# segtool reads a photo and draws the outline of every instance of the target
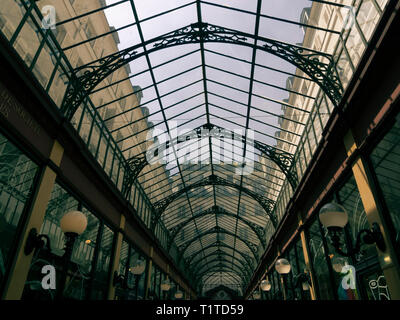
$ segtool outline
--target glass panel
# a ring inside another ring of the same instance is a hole
[[[317,281],[318,289],[316,293],[319,299],[324,300],[333,300],[334,298],[333,290],[330,283],[330,279],[327,261],[325,255],[325,251],[321,233],[320,232],[319,220],[315,220],[312,224],[308,231],[309,246],[311,258],[311,262],[313,267],[315,277]]]
[[[400,115],[397,115],[395,123],[391,130],[387,133],[380,143],[376,147],[372,153],[371,158],[378,182],[384,198],[385,203],[388,209],[391,220],[393,225],[394,237],[397,241],[396,245],[400,247],[400,209],[399,205],[400,201]]]
[[[25,207],[31,196],[34,181],[39,167],[27,157],[4,136],[0,133],[0,239],[0,284],[3,282],[5,273],[12,259],[13,254],[12,249],[15,245],[17,229],[20,225]]]
[[[91,299],[96,299],[103,300],[107,298],[109,281],[110,265],[111,256],[114,238],[114,233],[108,226],[104,225],[101,239],[100,243],[98,247],[98,255],[96,265],[96,269],[94,275],[94,279],[92,283],[91,294]]]
[[[9,40],[10,40],[17,28],[22,19],[25,12],[26,12],[24,8],[20,3],[20,1],[10,0],[3,0],[0,7],[0,29],[4,36]]]

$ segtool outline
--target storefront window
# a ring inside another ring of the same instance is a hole
[[[123,240],[121,247],[119,262],[118,276],[119,275],[125,277],[126,277],[128,271],[127,262],[128,264],[129,250],[129,245],[127,241]],[[120,286],[116,286],[116,295],[118,300],[123,300],[125,297],[125,290]]]
[[[318,298],[321,300],[334,300],[334,294],[332,289],[328,265],[325,254],[324,244],[323,242],[318,219],[316,219],[308,230],[309,248],[311,257],[310,257],[314,272],[315,277],[318,285],[317,292]]]
[[[400,257],[399,246],[400,248],[400,168],[400,114],[398,114],[396,123],[377,146],[371,154],[371,159],[383,196],[393,224],[394,238],[396,239],[398,252]]]
[[[349,272],[356,272],[354,276],[358,281],[358,285],[352,290],[348,289],[339,291],[339,298],[342,296],[345,299],[366,299],[375,300],[374,293],[374,283],[383,277],[383,273],[380,267],[377,250],[375,245],[362,244],[359,254],[353,255],[349,261],[343,257],[336,258],[342,260],[344,264],[351,264],[353,261],[355,270],[350,269]],[[354,177],[352,175],[347,182],[338,193],[338,199],[345,208],[348,214],[349,220],[347,227],[349,237],[347,249],[351,246],[355,244],[358,233],[364,229],[370,229],[370,227]],[[344,286],[339,285],[339,290]],[[338,282],[341,283],[341,278]]]
[[[297,260],[299,273],[307,271],[309,274],[309,270],[307,270],[307,268],[305,262],[303,250],[301,239],[299,238],[295,245],[297,256]],[[311,300],[311,297],[310,290],[304,291],[305,290],[301,290],[301,299],[306,300]]]
[[[95,273],[94,273],[91,291],[91,299],[106,299],[108,290],[108,284],[110,272],[111,253],[113,248],[114,238],[114,233],[108,226],[104,225],[103,227],[101,239],[98,251],[99,249],[96,265]]]
[[[12,257],[16,243],[17,232],[23,219],[23,214],[26,209],[32,194],[32,190],[38,170],[38,166],[34,163],[9,141],[4,136],[0,134],[0,284],[2,283],[7,269],[12,260]]]
[[[87,209],[82,207],[77,200],[66,190],[56,183],[52,192],[40,233],[46,235],[50,238],[51,252],[43,249],[36,251],[32,261],[30,270],[24,292],[24,299],[55,299],[56,290],[43,290],[41,283],[42,276],[41,269],[44,265],[51,265],[56,268],[57,276],[57,288],[61,287],[60,281],[62,272],[64,272],[65,264],[63,259],[65,244],[65,238],[60,226],[60,219],[68,212],[74,210],[80,210],[87,216],[87,226],[84,232],[76,239],[72,253],[71,260],[69,264],[68,276],[63,293],[64,298],[78,300],[82,300],[90,298],[95,299],[104,299],[108,286],[108,275],[113,237],[113,233],[105,224],[102,229],[100,220]],[[95,263],[94,259],[97,255],[97,261],[96,268],[93,269]],[[103,229],[101,235],[98,231]]]
[[[281,289],[280,277],[278,273],[274,270],[271,274],[271,277],[274,284],[273,288],[274,290],[273,295],[273,299],[276,300],[283,300]]]

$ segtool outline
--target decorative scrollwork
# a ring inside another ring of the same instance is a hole
[[[264,228],[258,225],[243,218],[242,216],[231,213],[222,208],[218,206],[212,206],[206,210],[199,213],[180,223],[169,230],[170,238],[167,246],[167,250],[169,251],[175,238],[182,229],[185,226],[192,221],[207,215],[213,215],[218,216],[223,215],[231,217],[239,220],[248,226],[252,230],[259,240],[264,249],[266,245],[266,240],[264,236]]]
[[[189,248],[192,243],[205,236],[209,234],[215,234],[213,233],[222,234],[227,234],[232,236],[235,237],[240,240],[248,247],[250,251],[253,255],[256,260],[258,259],[258,246],[255,244],[248,241],[248,239],[244,239],[237,235],[219,226],[215,226],[209,230],[202,233],[187,241],[178,248],[179,250],[178,263],[180,262],[184,255],[185,251]]]
[[[102,58],[86,65],[80,66],[73,71],[61,108],[67,118],[71,120],[78,107],[97,85],[113,72],[134,60],[144,55],[161,49],[189,43],[217,42],[222,43],[232,43],[252,47],[275,55],[295,65],[304,72],[319,85],[336,106],[339,102],[342,95],[343,89],[339,79],[333,59],[330,55],[314,51],[278,41],[260,37],[235,30],[225,28],[211,24],[198,22],[161,36],[125,49],[111,55]],[[248,39],[257,40],[256,44]],[[150,49],[144,51],[145,47]],[[322,60],[328,61],[328,63],[323,62]]]
[[[215,175],[210,175],[200,181],[181,189],[178,191],[160,200],[153,204],[156,213],[152,215],[152,230],[154,230],[162,214],[171,203],[183,194],[192,189],[204,186],[213,185],[219,185],[231,187],[239,190],[247,194],[256,200],[263,208],[270,219],[275,228],[277,224],[277,220],[273,212],[273,210],[275,203],[274,201],[262,195],[256,193],[242,186],[241,186]]]
[[[126,162],[126,171],[124,177],[122,189],[122,193],[125,198],[128,196],[134,182],[144,167],[148,164],[147,159],[145,154],[140,154],[134,157],[133,157]]]

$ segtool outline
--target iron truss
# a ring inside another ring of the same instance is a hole
[[[285,175],[294,191],[298,183],[297,173],[293,165],[294,161],[294,158],[292,154],[278,150],[274,147],[270,146],[258,141],[247,138],[246,143],[258,150],[276,164]],[[163,153],[166,149],[171,147],[171,143],[168,141],[160,145],[153,145],[148,152],[140,154],[127,160],[127,174],[125,174],[123,184],[123,192],[124,196],[127,196],[134,182],[137,178],[142,170],[146,167],[153,158]],[[231,131],[212,124],[207,124],[194,129],[190,132],[179,136],[175,139],[178,144],[181,141],[187,141],[188,137],[191,140],[205,138],[205,134],[211,137],[217,138],[219,137],[232,138],[232,139],[244,142],[244,136],[235,133]]]
[[[240,191],[245,193],[250,196],[259,203],[266,213],[270,219],[275,229],[277,225],[277,219],[273,212],[275,201],[274,201],[235,183],[228,181],[216,175],[211,174],[200,181],[187,186],[168,196],[158,201],[153,204],[154,210],[152,217],[152,223],[151,221],[152,230],[154,230],[161,217],[163,213],[169,205],[183,194],[187,192],[192,189],[210,185],[215,186],[215,185],[226,186],[234,188]]]
[[[218,233],[227,234],[232,236],[235,237],[240,240],[249,248],[253,255],[256,260],[258,259],[258,246],[255,244],[248,241],[248,239],[244,239],[238,235],[235,234],[221,227],[217,226],[209,230],[199,234],[194,237],[186,242],[182,245],[178,247],[179,251],[179,256],[178,261],[180,262],[182,259],[185,252],[189,247],[192,243],[207,235],[212,234]]]
[[[266,242],[265,237],[264,228],[252,222],[248,221],[241,216],[229,212],[222,208],[218,206],[213,206],[206,210],[197,214],[182,222],[170,229],[169,228],[170,233],[170,237],[168,243],[167,250],[169,250],[175,238],[178,234],[187,224],[196,219],[204,216],[209,215],[219,216],[223,215],[231,217],[238,219],[244,223],[255,233],[263,247],[265,250]]]
[[[246,265],[244,265],[242,261],[237,259],[230,255],[221,251],[215,254],[217,256],[215,261],[219,261],[218,265],[222,264],[227,263],[235,267],[242,272],[242,275],[244,275],[247,281],[249,279],[251,275],[252,275],[251,270],[248,269]],[[193,273],[194,275],[198,274],[202,274],[201,273],[207,265],[205,262],[204,264],[200,264],[194,268]],[[240,262],[240,264],[234,263],[232,261],[236,261]],[[227,260],[230,258],[235,258],[231,261]],[[213,256],[212,254],[208,257]]]
[[[212,42],[235,44],[261,50],[279,57],[296,66],[317,83],[335,105],[339,103],[343,91],[332,56],[328,54],[277,41],[206,23],[199,22],[133,46],[74,69],[70,76],[70,80],[62,103],[61,110],[68,120],[71,120],[79,106],[98,84],[113,72],[136,59],[155,51],[184,44]],[[328,64],[321,61],[327,60]],[[145,50],[146,47],[151,49]]]
[[[220,240],[217,240],[217,241],[205,247],[200,251],[198,251],[192,254],[188,257],[184,259],[185,265],[189,271],[193,263],[196,263],[197,260],[194,260],[197,256],[208,249],[213,248],[217,248],[217,250],[224,248],[234,251],[234,252],[239,254],[246,262],[250,269],[253,270],[255,266],[254,261],[250,256],[243,252],[225,243]]]

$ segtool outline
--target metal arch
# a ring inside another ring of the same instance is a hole
[[[204,286],[208,284],[206,283],[211,280],[213,276],[217,275],[220,272],[227,272],[225,271],[210,271],[213,272],[209,275],[206,274],[208,273],[204,273],[199,279],[195,279],[197,280],[195,284],[198,287],[200,287],[200,292]],[[243,292],[244,288],[244,279],[235,272],[234,274],[229,275],[229,279],[234,281],[236,285],[240,287]],[[201,277],[205,277],[205,280],[201,279]]]
[[[146,165],[148,164],[145,153],[143,153],[138,155],[127,160],[126,161],[126,173],[124,174],[122,188],[122,193],[125,198],[127,198],[130,192],[134,182],[139,174]]]
[[[170,229],[169,228],[170,235],[167,246],[167,250],[169,251],[172,244],[174,240],[178,234],[180,230],[186,226],[187,224],[196,219],[208,215],[223,215],[231,217],[238,219],[244,223],[253,231],[260,241],[264,249],[266,244],[264,228],[256,224],[249,221],[245,220],[242,216],[231,213],[222,208],[218,206],[213,206],[208,209],[198,214],[193,216]]]
[[[227,267],[237,271],[241,273],[243,277],[247,279],[249,278],[249,274],[245,273],[245,271],[242,266],[235,263],[233,263],[227,259],[222,258],[219,260],[214,262],[217,263],[210,266],[209,268],[207,264],[203,264],[201,267],[196,270],[199,275],[201,272],[211,268],[214,266],[219,265],[223,265]]]
[[[205,247],[200,251],[198,251],[194,253],[190,256],[184,259],[185,260],[185,264],[188,268],[189,267],[193,259],[198,255],[208,249],[214,247],[226,248],[230,249],[239,254],[243,257],[252,269],[254,269],[254,265],[251,257],[239,250],[229,245],[218,240],[218,241]]]
[[[226,257],[231,258],[240,263],[241,267],[243,268],[246,273],[247,276],[250,276],[252,273],[253,272],[249,269],[246,261],[241,260],[238,258],[223,251],[219,250],[216,251],[211,253],[204,257],[204,261],[207,258],[212,257],[216,255],[219,257],[217,258]],[[198,263],[200,264],[195,265],[195,267],[192,271],[193,274],[196,274],[196,271],[201,270],[206,264]],[[219,259],[220,261],[224,260],[225,262],[225,259]],[[231,263],[233,263],[227,260],[226,260],[227,262]]]
[[[248,270],[244,269],[242,265],[239,265],[230,261],[227,259],[222,258],[218,260],[216,265],[222,265],[232,268],[233,271],[235,267],[236,269],[237,267],[237,271],[242,273],[242,275],[247,281],[251,275],[252,274],[248,274]],[[207,264],[203,264],[203,265],[195,270],[196,271],[195,275],[196,273],[200,273],[203,271],[207,270],[208,265]],[[213,266],[216,266],[214,265],[213,264],[210,268]]]
[[[234,280],[240,282],[238,283],[239,285],[242,280],[243,282],[242,276],[237,273],[233,271],[230,271],[235,274],[234,275],[230,275],[230,278]],[[204,279],[203,281],[204,285],[212,276],[222,271],[215,271],[211,270],[212,274],[206,277],[205,281]],[[207,274],[207,272],[206,272],[199,276],[203,276]],[[227,271],[223,271],[221,272],[225,272]]]
[[[298,183],[298,178],[297,173],[293,165],[294,161],[294,156],[288,152],[281,151],[276,148],[255,140],[250,139],[243,136],[213,124],[206,124],[192,130],[192,131],[174,138],[176,140],[176,144],[183,142],[201,138],[212,137],[222,137],[244,142],[258,150],[274,162],[285,175],[294,191]],[[174,144],[175,146],[175,141],[167,141],[160,145],[154,145],[146,152],[127,160],[128,165],[131,170],[124,178],[124,189],[127,190],[131,188],[135,180],[139,175],[143,168],[149,164],[152,160],[160,155]]]
[[[222,27],[202,22],[198,22],[130,47],[77,68],[73,72],[70,76],[70,80],[62,103],[61,110],[68,120],[71,120],[79,106],[97,85],[117,69],[140,57],[158,50],[175,46],[194,43],[216,42],[242,45],[258,49],[282,58],[300,69],[310,77],[313,81],[317,83],[335,105],[338,105],[342,95],[343,89],[338,76],[332,56],[328,54],[304,48],[279,41],[261,37]],[[318,59],[327,59],[329,64],[323,63]],[[258,40],[255,46],[249,39]],[[154,45],[145,51],[143,47],[147,47]]]
[[[178,263],[179,263],[183,256],[185,252],[192,243],[198,240],[208,234],[221,233],[227,234],[239,239],[240,240],[249,248],[256,260],[258,260],[257,250],[257,246],[254,244],[229,231],[217,226],[211,229],[200,234],[186,242],[178,248],[180,252],[180,254],[178,258]]]
[[[249,280],[241,273],[240,269],[232,268],[223,263],[219,263],[214,265],[208,269],[203,270],[197,274],[195,278],[194,279],[195,283],[198,283],[203,275],[209,273],[207,272],[212,271],[216,268],[218,268],[217,270],[228,272],[232,272],[236,274],[242,279],[243,283],[245,283]]]
[[[248,264],[248,261],[246,260],[242,260],[228,253],[218,249],[218,250],[212,252],[208,254],[199,260],[205,259],[211,257],[215,255],[225,255],[234,259],[241,262],[242,265],[243,263],[243,267],[246,267],[247,271],[251,272],[252,268],[252,266]],[[200,261],[195,262],[198,263],[200,263]],[[189,266],[189,267],[190,268],[192,265]]]
[[[244,285],[246,280],[246,279],[243,278],[243,275],[238,272],[238,271],[234,269],[230,269],[230,268],[224,265],[220,266],[221,265],[214,265],[216,266],[212,266],[210,269],[203,271],[205,272],[199,273],[196,277],[195,281],[197,284],[199,280],[200,282],[201,277],[207,274],[208,273],[212,272],[216,273],[221,272],[228,272],[236,274],[243,282]]]
[[[276,229],[277,223],[277,219],[273,211],[275,201],[258,194],[244,187],[228,181],[216,175],[212,175],[208,176],[200,181],[193,184],[189,185],[170,195],[154,203],[153,206],[155,210],[154,214],[152,216],[152,222],[151,224],[153,231],[160,220],[162,214],[170,204],[183,194],[192,189],[195,188],[211,185],[219,185],[231,187],[236,189],[247,194],[257,201],[266,212],[272,223]]]

